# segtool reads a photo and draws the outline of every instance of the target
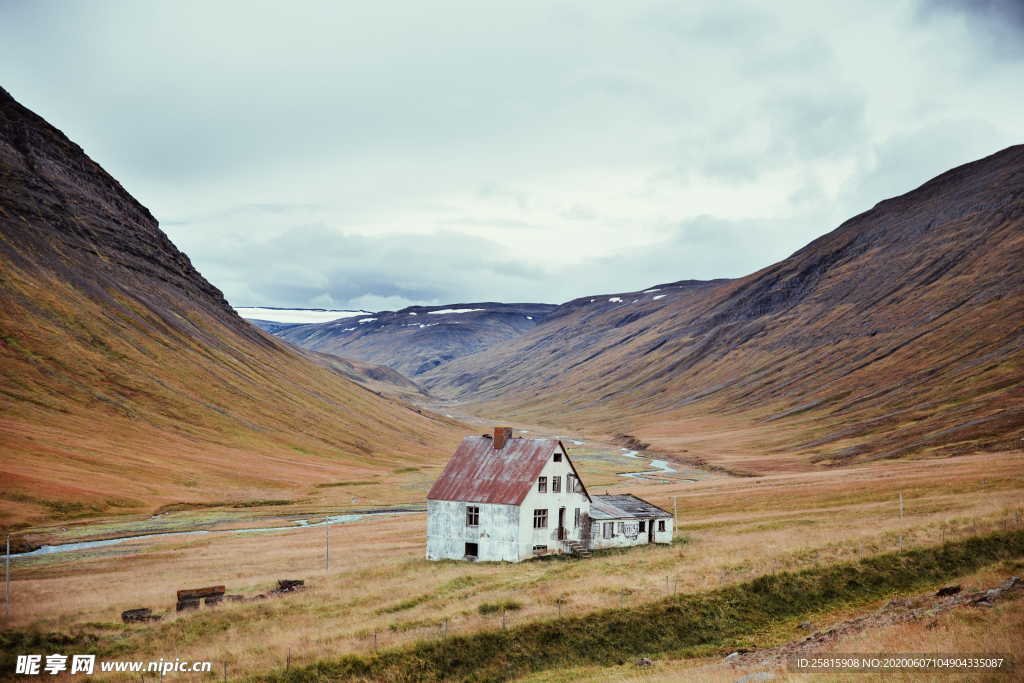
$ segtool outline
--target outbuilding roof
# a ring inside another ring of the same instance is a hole
[[[494,440],[489,437],[466,437],[428,493],[427,499],[517,505],[521,503],[533,486],[545,465],[556,451],[566,452],[561,443],[554,439],[509,438],[499,450],[494,447]]]
[[[594,495],[591,499],[590,518],[595,519],[630,519],[671,518],[672,514],[646,501],[631,494],[624,494],[620,495]]]

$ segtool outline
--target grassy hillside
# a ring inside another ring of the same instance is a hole
[[[446,457],[462,435],[452,421],[426,414],[352,382],[354,376],[380,389],[403,380],[367,366],[304,355],[244,322],[162,233],[150,213],[68,139],[0,90],[0,483],[0,527],[15,528],[28,523],[102,513],[145,512],[172,502],[285,500],[305,494],[311,484],[368,476]]]
[[[882,202],[784,260],[739,280],[673,283],[638,292],[582,298],[564,305],[535,329],[506,344],[456,360],[424,376],[421,382],[434,393],[471,404],[477,413],[543,422],[557,415],[560,426],[634,435],[673,455],[699,457],[747,471],[774,469],[781,461],[835,464],[912,454],[950,454],[1016,447],[1024,431],[1024,148],[1019,145],[945,173],[906,195]],[[704,449],[692,437],[716,430],[722,437]],[[758,457],[722,457],[733,448]]]

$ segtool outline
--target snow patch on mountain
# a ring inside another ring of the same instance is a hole
[[[235,311],[243,318],[283,323],[320,323],[367,314],[369,311],[361,311],[314,309],[292,309],[257,307],[235,307]]]
[[[445,309],[430,311],[427,313],[433,315],[448,314],[457,314],[481,311],[486,310],[482,308],[471,308],[469,309]]]

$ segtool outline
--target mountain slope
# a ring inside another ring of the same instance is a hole
[[[417,379],[434,394],[474,403],[480,412],[542,421],[558,414],[558,422],[605,432],[635,434],[672,453],[682,454],[700,429],[732,430],[752,448],[697,448],[702,459],[728,460],[741,469],[758,470],[765,460],[741,453],[801,454],[799,460],[838,463],[916,453],[956,453],[976,448],[1014,448],[1024,433],[1024,170],[1024,146],[1016,146],[941,175],[908,194],[882,202],[780,262],[739,280],[676,284],[657,300],[652,292],[583,298],[562,306],[538,327],[508,344],[456,360]]]
[[[397,466],[444,459],[461,437],[450,421],[431,416],[352,383],[345,375],[376,381],[373,368],[300,353],[243,321],[160,230],[153,216],[71,141],[0,89],[0,473],[0,525],[102,511],[139,511],[175,501],[247,500],[305,495],[309,485],[346,476],[388,472]]]
[[[475,353],[514,338],[535,327],[558,307],[547,304],[505,304],[489,302],[455,304],[444,306],[415,306],[396,311],[385,311],[323,323],[287,325],[259,320],[250,320],[257,326],[300,347],[387,366],[415,380],[421,375],[456,358]]]

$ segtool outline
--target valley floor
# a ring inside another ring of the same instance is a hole
[[[29,642],[23,634],[56,632],[72,636],[64,648],[89,647],[121,659],[191,659],[226,663],[232,678],[339,656],[404,645],[614,607],[643,605],[672,593],[694,594],[784,570],[797,570],[1024,526],[1024,453],[1012,452],[941,459],[880,462],[853,468],[739,477],[688,470],[645,478],[625,478],[621,446],[566,442],[590,488],[634,493],[668,509],[679,506],[675,544],[597,554],[589,560],[545,559],[510,566],[424,560],[425,515],[421,512],[367,517],[330,527],[330,569],[324,570],[324,527],[294,527],[266,533],[181,535],[151,538],[72,553],[26,557],[13,561],[13,614],[5,625],[10,653]],[[179,588],[225,584],[229,592],[250,596],[266,591],[282,578],[305,578],[309,589],[301,593],[175,615],[174,592]],[[166,512],[158,521],[178,529],[202,522],[229,527],[251,525],[252,511],[199,509]],[[117,535],[128,521],[51,528],[49,541]],[[146,606],[166,615],[160,623],[123,626],[118,617],[122,610]],[[295,523],[279,515],[301,514],[314,523],[329,510],[268,509],[279,518],[272,525]],[[658,676],[700,662],[659,660],[649,675]],[[395,504],[398,499],[376,500],[362,485],[353,505]],[[424,488],[406,482],[407,501],[422,500]],[[790,632],[773,634],[779,643],[806,635],[789,624]],[[600,673],[613,679],[638,673],[627,669]]]

